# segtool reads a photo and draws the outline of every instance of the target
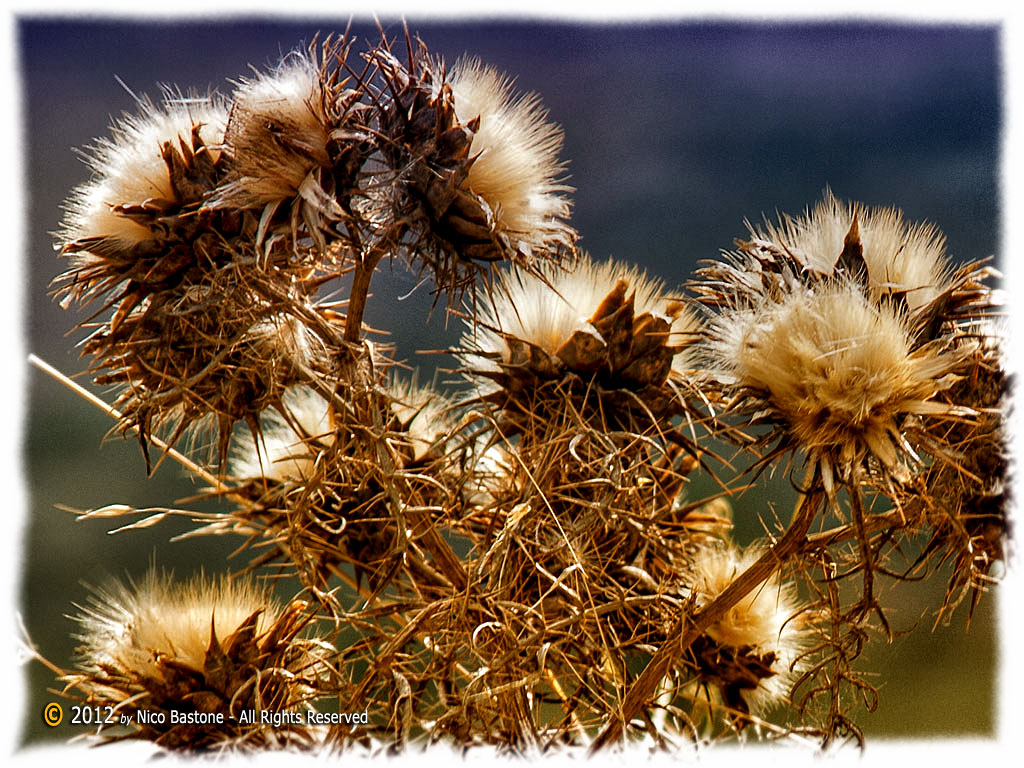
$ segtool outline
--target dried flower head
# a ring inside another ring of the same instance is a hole
[[[106,589],[98,589],[77,618],[82,628],[79,666],[81,674],[68,676],[69,688],[77,687],[92,705],[110,705],[135,716],[136,737],[149,739],[166,748],[191,750],[310,745],[316,736],[302,721],[275,729],[266,724],[239,719],[245,710],[264,709],[302,714],[313,694],[318,678],[326,672],[324,645],[299,636],[307,621],[305,603],[295,602],[283,610],[265,598],[250,581],[197,577],[179,585],[152,570],[139,585],[117,583]]]
[[[231,171],[228,181],[217,191],[217,204],[257,207],[302,194],[304,187],[315,187],[318,181],[309,177],[314,168],[327,166],[330,161],[327,150],[329,132],[324,91],[316,64],[305,56],[293,54],[283,60],[273,72],[242,81],[232,97],[232,109],[225,137],[225,148],[231,156]]]
[[[671,420],[686,411],[687,336],[693,332],[692,317],[679,302],[663,296],[661,283],[628,266],[612,261],[597,264],[584,256],[572,273],[552,268],[539,277],[513,266],[486,295],[479,297],[475,321],[463,338],[463,357],[477,397],[486,409],[484,433],[513,457],[511,473],[495,475],[490,501],[500,503],[504,492],[514,504],[520,490],[535,489],[544,500],[537,509],[551,509],[566,528],[580,528],[581,537],[597,536],[595,525],[607,536],[621,536],[623,520],[635,513],[647,523],[648,515],[663,516],[672,508],[687,474],[696,466],[697,448]],[[563,540],[554,534],[552,568],[565,553]]]
[[[189,162],[201,162],[208,170],[219,161],[219,145],[223,138],[228,112],[226,101],[216,95],[207,97],[187,96],[168,91],[159,107],[147,98],[139,99],[140,115],[126,115],[112,127],[112,137],[98,140],[86,155],[86,161],[94,174],[92,180],[72,190],[58,237],[64,244],[90,240],[80,245],[82,252],[68,246],[67,251],[77,254],[75,261],[92,261],[100,257],[85,250],[86,244],[101,251],[128,250],[157,235],[146,221],[129,215],[121,206],[141,207],[148,201],[182,204],[189,191],[192,203],[206,190],[185,189],[184,180],[168,172],[168,163],[175,167]],[[204,157],[197,160],[191,153],[200,151]]]
[[[351,196],[357,192],[359,171],[374,150],[370,134],[363,122],[367,107],[361,103],[361,90],[345,88],[347,80],[338,81],[338,66],[343,66],[351,40],[333,43],[328,39],[317,60],[315,42],[306,53],[291,53],[272,71],[241,82],[235,92],[224,138],[224,150],[229,159],[227,177],[208,202],[211,208],[252,208],[261,210],[265,228],[281,206],[283,225],[293,235],[301,222],[323,253],[328,238],[337,239],[339,232],[333,225],[351,214]]]
[[[454,487],[458,473],[447,443],[455,428],[448,415],[451,403],[435,390],[395,378],[377,387],[350,387],[343,397],[331,402],[305,387],[288,390],[279,409],[271,409],[261,415],[258,436],[240,435],[233,445],[230,474],[240,483],[231,490],[232,498],[244,504],[231,515],[238,528],[268,540],[306,576],[335,568],[339,563],[352,562],[358,574],[372,574],[391,550],[398,530],[408,523],[393,519],[412,507],[441,506],[447,497],[447,483]],[[400,497],[402,504],[397,510],[393,502]]]
[[[957,343],[966,360],[962,375],[944,395],[951,402],[968,404],[978,415],[972,420],[948,422],[926,420],[917,438],[926,448],[942,454],[945,460],[932,462],[914,490],[903,497],[903,507],[918,524],[927,524],[932,533],[925,553],[941,552],[940,562],[951,560],[953,565],[942,614],[949,615],[969,593],[971,613],[982,593],[997,577],[997,564],[1005,560],[1010,531],[1009,508],[1011,501],[1010,463],[1005,423],[1010,401],[1011,377],[1005,361],[1006,327],[986,319],[965,328]]]
[[[971,416],[969,404],[938,396],[951,388],[966,356],[957,341],[969,319],[990,312],[993,294],[984,282],[993,272],[974,263],[954,270],[946,260],[942,235],[930,224],[907,224],[897,210],[841,204],[830,194],[804,218],[786,218],[739,244],[739,251],[698,271],[701,279],[692,285],[711,315],[705,346],[712,391],[718,389],[726,408],[776,426],[763,442],[788,434],[784,448],[803,447],[821,469],[823,480],[831,491],[836,470],[847,483],[868,458],[876,460],[888,479],[908,480],[901,457],[917,466],[921,448],[907,434],[913,417],[927,416],[945,420]]]
[[[701,683],[718,687],[725,705],[741,713],[762,713],[787,700],[793,684],[800,675],[801,657],[808,644],[808,608],[799,601],[794,583],[782,581],[777,573],[736,604],[720,619],[711,625],[692,649]],[[756,546],[741,550],[733,545],[701,547],[694,556],[690,569],[695,605],[699,609],[710,603],[762,554],[761,548]]]
[[[849,282],[835,282],[812,289],[795,290],[778,302],[764,301],[761,306],[724,313],[710,322],[708,349],[711,368],[719,382],[746,400],[747,410],[777,427],[765,440],[771,440],[784,431],[792,445],[801,447],[819,464],[827,487],[831,488],[835,469],[848,481],[850,469],[862,466],[869,454],[894,476],[901,475],[899,455],[916,457],[902,433],[904,421],[911,415],[953,415],[962,411],[935,397],[955,382],[953,372],[961,356],[936,346],[915,347],[904,316],[890,305],[874,305]]]
[[[288,387],[303,380],[314,360],[329,366],[322,340],[292,314],[301,311],[327,325],[337,320],[332,311],[305,303],[305,297],[296,294],[281,302],[263,300],[250,293],[245,265],[220,271],[213,280],[194,284],[148,299],[124,317],[116,327],[106,323],[97,328],[82,347],[85,353],[95,356],[96,383],[121,387],[114,404],[121,412],[121,429],[137,428],[145,457],[149,461],[148,441],[153,433],[164,433],[172,446],[185,434],[213,429],[213,452],[220,466],[225,462],[233,427],[239,420],[258,432],[258,413],[277,405]]]
[[[485,436],[480,436],[468,450],[464,465],[466,476],[463,490],[464,498],[470,508],[481,508],[487,510],[500,503],[502,499],[514,497],[520,495],[522,490],[519,475],[516,471],[516,460],[508,449],[500,443],[490,443]]]
[[[491,379],[513,391],[531,377],[556,380],[569,373],[598,381],[606,389],[655,387],[660,388],[683,382],[690,360],[686,342],[695,333],[695,320],[680,301],[664,296],[662,283],[625,264],[611,260],[599,263],[583,256],[573,271],[548,269],[538,276],[515,267],[502,275],[493,290],[478,302],[476,320],[462,340],[472,375]]]
[[[386,204],[396,225],[396,239],[406,246],[411,259],[433,272],[438,288],[456,294],[471,283],[479,262],[510,261],[534,272],[546,261],[561,263],[574,249],[577,234],[566,222],[570,207],[563,195],[570,190],[556,178],[563,168],[556,158],[561,145],[561,130],[547,122],[535,96],[513,97],[507,80],[471,61],[463,62],[451,79],[442,63],[431,58],[422,42],[414,52],[410,40],[408,66],[398,61],[384,41],[370,54],[387,84],[377,122],[382,158],[394,177]]]
[[[140,114],[125,116],[112,127],[112,137],[99,140],[86,156],[94,178],[73,190],[66,204],[65,216],[58,234],[62,254],[69,257],[70,267],[57,280],[68,299],[86,300],[120,288],[121,292],[111,303],[120,303],[119,317],[125,314],[151,293],[183,279],[190,270],[208,268],[209,262],[218,260],[220,247],[206,233],[217,226],[229,237],[239,224],[197,214],[204,196],[215,186],[221,173],[220,145],[227,117],[227,106],[220,97],[184,96],[168,91],[159,106],[144,98],[139,100]]]
[[[404,436],[404,452],[410,463],[422,462],[430,456],[443,456],[447,451],[445,443],[455,430],[451,416],[454,404],[450,399],[430,386],[421,385],[414,379],[404,379],[394,376],[389,384],[387,393],[390,400],[390,408],[394,423],[395,431]]]

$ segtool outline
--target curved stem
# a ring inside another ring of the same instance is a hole
[[[744,598],[772,576],[783,563],[803,548],[811,524],[825,495],[817,488],[801,498],[790,527],[779,541],[771,547],[738,577],[712,602],[693,616],[683,614],[668,633],[670,639],[653,656],[647,666],[628,691],[623,701],[619,716],[610,720],[598,735],[589,750],[590,755],[621,740],[625,727],[653,697],[660,683],[696,639]]]

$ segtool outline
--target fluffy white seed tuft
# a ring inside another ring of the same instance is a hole
[[[428,386],[420,386],[414,381],[400,379],[395,376],[388,389],[391,412],[397,419],[412,450],[414,460],[418,461],[424,458],[431,448],[447,437],[453,428],[450,415],[453,404],[447,397]]]
[[[799,672],[798,660],[807,643],[806,612],[798,597],[795,584],[781,581],[777,573],[758,588],[750,593],[707,629],[707,635],[717,643],[738,649],[749,648],[761,655],[772,654],[771,675],[759,680],[756,688],[745,691],[746,700],[753,712],[763,712],[786,700]],[[692,564],[693,586],[699,608],[709,604],[761,555],[762,549],[754,545],[742,551],[732,545],[700,548]]]
[[[318,68],[308,56],[296,54],[288,57],[273,71],[242,81],[233,95],[233,104],[224,139],[225,147],[231,157],[229,180],[211,201],[211,206],[259,207],[301,194],[313,194],[307,177],[314,168],[331,164],[326,148],[329,138],[328,118],[325,112],[323,86]]]
[[[169,575],[150,571],[141,583],[128,586],[120,582],[96,592],[80,616],[83,664],[86,669],[98,671],[109,668],[147,678],[160,678],[160,663],[169,661],[197,670],[203,670],[212,630],[221,643],[257,611],[262,611],[257,622],[257,636],[265,633],[277,619],[280,610],[275,604],[269,603],[251,581],[243,579],[230,580],[223,577],[209,579],[201,575],[183,583],[174,583]]]
[[[139,99],[140,114],[125,116],[111,127],[111,137],[98,140],[91,148],[86,160],[95,175],[91,180],[73,190],[66,205],[65,215],[58,236],[63,244],[86,238],[100,237],[110,240],[119,248],[127,249],[153,236],[148,228],[114,212],[113,207],[119,205],[140,205],[149,200],[174,200],[174,193],[161,147],[168,141],[177,149],[182,143],[191,148],[192,126],[199,126],[199,135],[215,161],[220,151],[215,148],[223,139],[228,112],[226,102],[218,96],[202,97],[175,95],[169,93],[158,107],[148,98]],[[96,258],[88,254],[81,254],[73,258],[91,260]]]
[[[905,292],[908,306],[912,311],[930,302],[947,287],[950,271],[945,253],[945,238],[935,226],[927,223],[907,223],[899,209],[866,207],[840,202],[830,192],[812,211],[799,218],[786,218],[777,225],[768,224],[763,232],[755,232],[755,237],[776,242],[790,251],[812,270],[822,274],[831,274],[844,246],[844,241],[856,214],[864,259],[868,268],[872,298],[876,300],[885,295]]]
[[[257,444],[247,437],[235,442],[229,466],[229,473],[234,477],[248,479],[264,478],[280,482],[301,482],[313,476],[319,449],[316,444],[329,445],[333,440],[331,411],[325,399],[308,388],[299,387],[288,390],[284,397],[284,406],[292,420],[291,424],[275,410],[267,411],[261,418],[262,433]]]
[[[498,229],[516,239],[541,245],[550,232],[562,229],[558,221],[569,216],[569,202],[562,196],[572,190],[558,180],[565,166],[557,159],[564,139],[559,126],[547,121],[547,113],[536,94],[514,96],[510,80],[475,59],[465,59],[457,64],[449,79],[454,96],[455,112],[460,122],[465,123],[479,117],[480,125],[472,140],[469,157],[475,157],[465,183],[470,190],[484,198],[494,213]]]

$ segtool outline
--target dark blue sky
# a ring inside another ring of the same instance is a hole
[[[683,23],[659,25],[500,23],[459,24],[419,23],[412,17],[408,24],[434,52],[451,61],[468,52],[516,77],[520,89],[537,91],[567,135],[564,154],[576,192],[574,220],[586,249],[599,258],[610,255],[642,264],[674,286],[688,279],[696,260],[713,257],[745,233],[744,222],[781,212],[800,213],[829,186],[841,197],[904,208],[910,219],[932,219],[946,233],[953,256],[964,260],[994,255],[998,248],[998,156],[1001,104],[998,27],[843,23]],[[106,133],[110,118],[134,107],[118,78],[135,92],[158,95],[158,83],[230,93],[230,80],[276,63],[281,54],[320,35],[344,30],[344,18],[288,22],[237,19],[163,23],[22,20],[20,49],[29,142],[27,167],[31,183],[30,326],[33,344],[47,352],[71,324],[44,296],[45,284],[60,269],[48,234],[58,222],[60,199],[88,173],[72,150]],[[374,282],[380,298],[369,319],[410,340],[404,355],[421,346],[436,348],[443,317],[426,330],[421,315],[430,302],[424,289],[395,313],[392,300],[414,287],[412,275],[400,274]],[[375,39],[376,29],[366,24],[355,29],[360,39]],[[395,328],[395,314],[410,319],[408,327]],[[384,22],[389,33],[399,34],[399,24]]]

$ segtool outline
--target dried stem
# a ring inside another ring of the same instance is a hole
[[[672,638],[658,649],[644,670],[627,692],[618,716],[610,719],[591,745],[589,753],[593,754],[621,740],[626,724],[639,714],[644,705],[654,696],[658,686],[674,665],[701,634],[774,574],[780,566],[804,547],[808,531],[821,503],[825,497],[823,491],[816,487],[812,491],[801,497],[791,525],[782,538],[730,584],[719,596],[704,609],[691,617],[684,613],[668,633]],[[809,474],[813,474],[813,464]]]
[[[380,251],[375,250],[370,253],[364,253],[357,261],[347,310],[344,337],[346,341],[354,343],[360,340],[363,317],[370,284],[373,274],[383,255]]]
[[[96,406],[115,419],[118,423],[122,423],[123,419],[121,412],[98,397],[34,354],[30,353],[28,357],[29,362],[92,404]],[[227,490],[225,485],[212,474],[156,436],[150,436],[150,441],[156,445],[164,454],[168,455],[197,476],[201,478],[219,491]],[[137,435],[139,431],[136,427],[130,427],[131,433]],[[159,466],[159,461],[153,470]]]

